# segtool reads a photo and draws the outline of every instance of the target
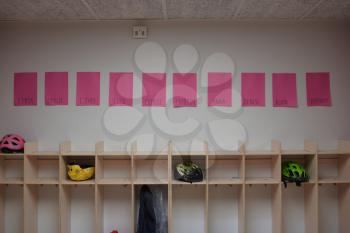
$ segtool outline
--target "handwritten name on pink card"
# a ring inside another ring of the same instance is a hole
[[[14,105],[17,106],[36,106],[37,104],[37,73],[35,72],[24,72],[22,73],[15,73],[14,76]]]
[[[79,106],[96,106],[100,105],[100,73],[98,72],[77,72],[76,89],[76,105]]]
[[[241,102],[242,106],[265,106],[265,73],[242,73],[241,76]]]
[[[166,74],[164,73],[143,73],[142,76],[142,106],[154,106],[165,107],[166,105]]]
[[[310,106],[332,106],[332,102],[330,86],[330,73],[328,72],[320,72],[316,73],[306,73],[307,85],[307,105]]]
[[[209,72],[208,75],[208,106],[232,106],[232,74],[230,73],[218,72]]]
[[[296,75],[295,73],[294,73],[275,73],[272,75],[273,81],[273,107],[298,107],[297,98]]]
[[[173,76],[173,106],[176,107],[196,107],[197,105],[197,78],[196,73],[174,73]]]
[[[109,87],[109,106],[133,106],[133,73],[131,72],[111,72],[110,74]]]
[[[68,72],[46,72],[45,75],[45,104],[49,106],[64,105],[68,105]]]

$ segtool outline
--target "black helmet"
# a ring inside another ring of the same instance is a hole
[[[190,161],[188,161],[184,162],[179,164],[178,163],[174,172],[174,176],[176,180],[178,180],[190,183],[203,181],[203,174],[201,168],[197,165]]]

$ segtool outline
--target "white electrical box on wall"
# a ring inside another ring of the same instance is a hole
[[[133,38],[136,39],[143,39],[147,38],[147,27],[145,26],[133,26]]]

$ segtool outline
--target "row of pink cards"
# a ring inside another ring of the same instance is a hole
[[[273,73],[272,78],[273,107],[298,107],[297,94],[296,73]],[[96,106],[100,105],[100,72],[78,72],[76,80],[76,106]],[[174,107],[197,107],[197,75],[194,73],[183,74],[179,73],[173,73],[173,103]],[[109,106],[133,106],[133,73],[123,72],[110,73],[109,86]],[[232,106],[232,73],[208,73],[208,106]],[[142,106],[166,106],[166,73],[142,73]],[[330,81],[330,73],[306,73],[307,101],[308,106],[331,106]],[[242,102],[242,106],[265,106],[265,73],[242,73],[241,88]],[[50,106],[61,105],[68,105],[68,72],[45,72],[45,104]],[[15,73],[14,78],[14,106],[30,106],[37,105],[37,73],[34,72],[30,73]]]

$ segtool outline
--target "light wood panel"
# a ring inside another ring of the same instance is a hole
[[[284,160],[295,159],[304,163],[311,176],[310,182],[303,185],[305,217],[305,233],[318,233],[320,224],[318,219],[319,193],[319,185],[336,184],[338,188],[339,222],[340,233],[346,233],[350,231],[350,225],[348,219],[350,215],[350,141],[340,141],[337,149],[327,150],[318,150],[315,142],[306,139],[303,150],[283,150],[280,142],[273,139],[270,150],[247,151],[244,144],[240,144],[238,151],[210,151],[207,143],[203,142],[203,151],[191,152],[174,152],[172,142],[168,144],[167,150],[151,153],[137,150],[137,145],[133,143],[131,154],[124,151],[105,151],[103,141],[96,143],[94,151],[71,151],[72,143],[67,141],[59,145],[59,152],[51,151],[39,151],[38,143],[32,142],[26,143],[25,154],[0,155],[0,233],[4,233],[4,221],[5,217],[4,204],[6,200],[5,193],[6,185],[23,185],[24,217],[24,233],[36,233],[38,229],[37,225],[38,189],[39,185],[58,185],[59,193],[59,233],[70,233],[71,222],[71,190],[74,186],[87,185],[94,187],[95,216],[94,227],[96,233],[103,233],[103,193],[105,185],[130,185],[131,201],[131,232],[136,233],[136,201],[136,187],[143,184],[156,185],[167,185],[168,199],[168,232],[173,233],[173,185],[191,185],[173,179],[174,162],[184,157],[189,157],[203,165],[204,178],[203,182],[192,184],[204,188],[204,233],[209,233],[210,194],[209,196],[210,187],[216,185],[234,185],[238,187],[238,233],[246,233],[246,188],[252,185],[268,185],[271,189],[272,219],[272,233],[282,233],[282,200],[281,165]],[[93,161],[96,168],[95,179],[82,182],[75,182],[68,179],[66,175],[66,164],[73,159]],[[252,177],[247,176],[247,163],[253,161],[258,165],[268,163],[270,168],[271,177],[260,176]],[[38,163],[42,161],[57,161],[55,168],[59,174],[58,178],[39,176],[40,167]],[[114,163],[129,167],[126,176],[117,175],[109,177],[104,176],[105,167],[106,163]],[[319,164],[332,164],[337,163],[338,177],[319,177]],[[13,164],[10,168],[7,163],[14,163],[16,168],[23,169],[23,174],[16,177],[7,177],[7,169],[13,169]],[[235,169],[237,175],[221,176],[216,173],[224,163],[230,173]],[[154,166],[164,170],[162,174],[155,174]],[[142,174],[137,173],[144,169],[154,169]]]

